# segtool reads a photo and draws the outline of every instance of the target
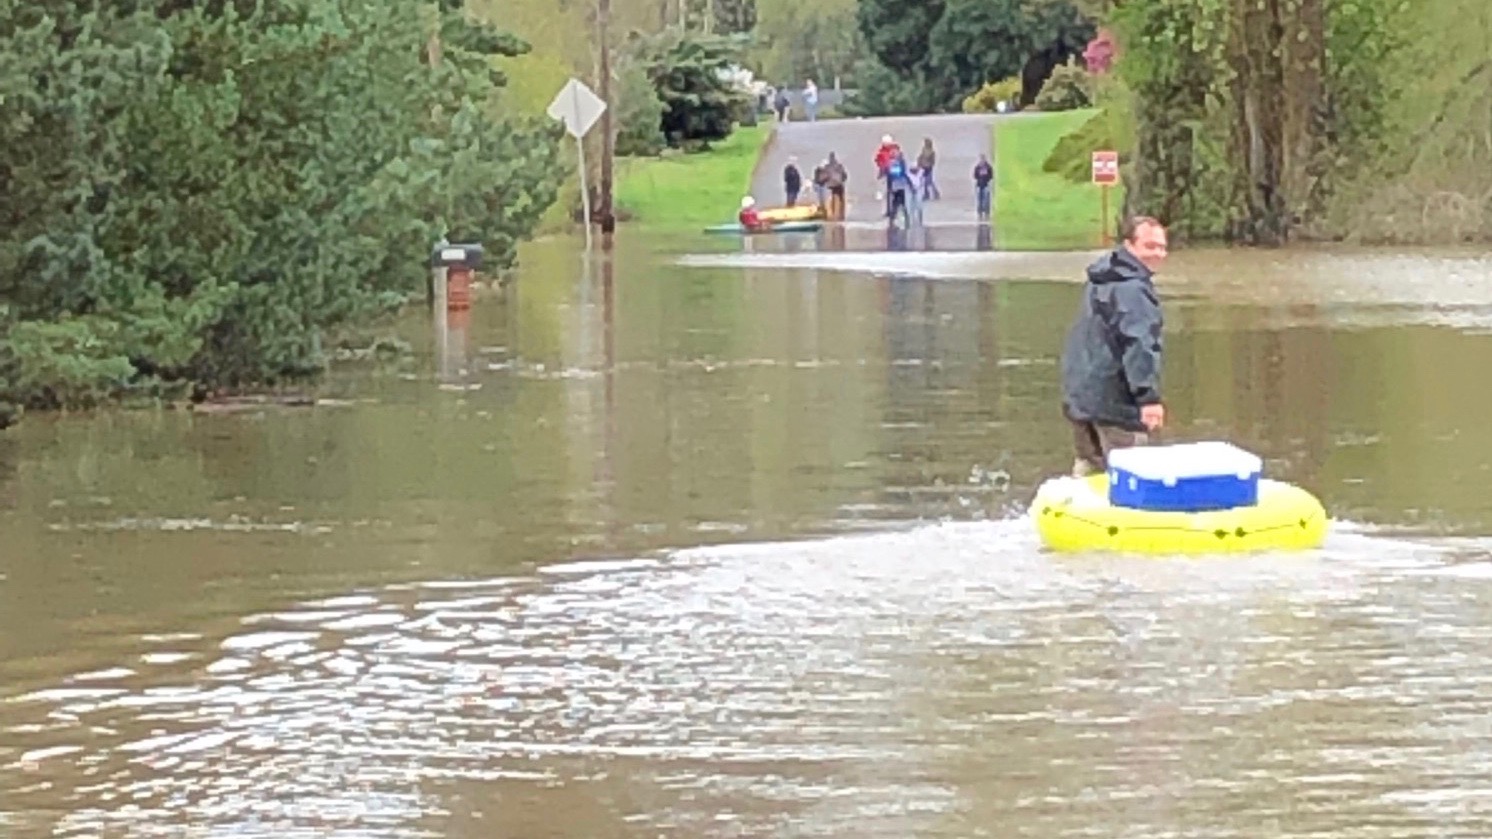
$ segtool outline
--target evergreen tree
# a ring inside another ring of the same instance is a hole
[[[0,1],[0,213],[7,220],[0,246],[0,401],[42,407],[81,405],[122,393],[253,385],[313,374],[324,366],[324,341],[393,306],[424,285],[424,258],[439,235],[482,240],[496,265],[506,265],[554,195],[558,148],[556,127],[493,117],[486,104],[500,79],[489,58],[521,53],[525,46],[504,33],[470,23],[448,1],[439,21],[442,59],[436,67],[423,62],[431,7],[417,0],[364,4],[343,0],[190,3],[182,0],[112,4]]]

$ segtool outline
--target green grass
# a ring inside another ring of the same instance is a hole
[[[614,198],[619,214],[624,211],[632,217],[631,223],[655,227],[694,227],[731,221],[737,215],[741,197],[749,192],[753,173],[762,147],[770,132],[769,124],[740,127],[724,140],[713,145],[710,151],[696,154],[673,154],[660,158],[618,159]]]
[[[1100,188],[1087,182],[1076,183],[1058,174],[1043,171],[1043,164],[1057,143],[1092,117],[1097,110],[1080,110],[1015,116],[998,120],[994,129],[996,164],[994,227],[1001,249],[1031,250],[1099,247],[1102,232]],[[1123,197],[1122,186],[1110,189],[1108,230],[1113,231]]]

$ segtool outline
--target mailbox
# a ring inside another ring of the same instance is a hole
[[[453,267],[462,266],[472,269],[481,267],[484,251],[483,244],[449,244],[443,243],[436,246],[432,253],[432,267]]]
[[[446,309],[451,310],[464,310],[470,307],[472,274],[475,269],[481,267],[484,250],[482,245],[477,243],[455,244],[441,242],[432,250],[431,265],[437,276],[436,282],[440,282],[439,275],[444,273]]]

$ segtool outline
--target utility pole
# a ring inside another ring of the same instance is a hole
[[[599,47],[598,96],[608,105],[601,115],[602,147],[600,170],[600,189],[599,212],[601,228],[604,237],[609,237],[615,230],[615,219],[613,209],[613,168],[614,158],[613,105],[611,93],[611,66],[609,36],[609,20],[611,0],[597,0],[597,20]]]

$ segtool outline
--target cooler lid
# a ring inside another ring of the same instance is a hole
[[[1250,477],[1262,473],[1262,458],[1229,443],[1218,440],[1162,446],[1137,446],[1113,450],[1109,453],[1108,464],[1111,469],[1120,469],[1142,479],[1162,481],[1224,476]]]

